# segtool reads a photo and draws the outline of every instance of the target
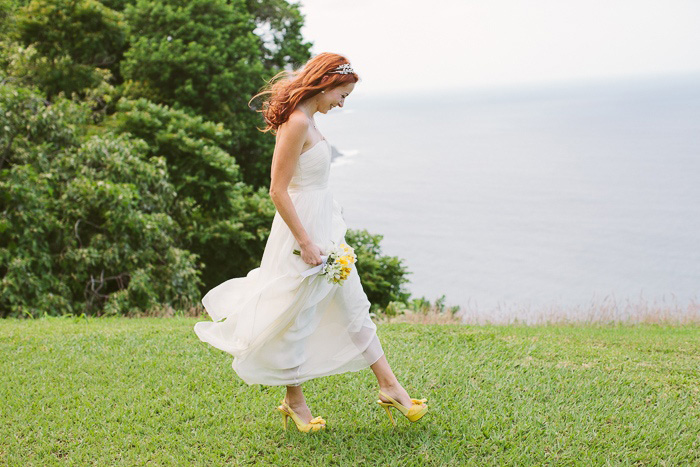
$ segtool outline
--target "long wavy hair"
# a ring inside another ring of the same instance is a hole
[[[298,103],[305,99],[315,96],[325,89],[359,81],[359,77],[355,72],[347,74],[329,73],[333,69],[349,62],[344,56],[334,53],[324,52],[312,58],[301,68],[291,72],[286,70],[282,71],[269,80],[259,93],[252,97],[248,104],[251,109],[250,103],[259,96],[267,96],[263,101],[259,112],[262,113],[266,125],[265,129],[257,128],[261,131],[275,134],[280,125],[286,122]]]

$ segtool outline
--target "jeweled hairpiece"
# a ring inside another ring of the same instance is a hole
[[[340,65],[339,66],[329,72],[329,73],[344,74],[349,74],[354,73],[354,71],[349,63],[344,64]]]

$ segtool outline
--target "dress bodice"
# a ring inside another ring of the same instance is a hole
[[[318,189],[322,189],[328,187],[328,183],[330,171],[331,153],[331,148],[330,144],[326,139],[322,139],[306,151],[300,154],[294,173],[288,187],[288,191],[302,191]]]

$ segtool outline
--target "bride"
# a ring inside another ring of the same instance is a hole
[[[335,53],[322,53],[309,60],[301,69],[291,73],[281,72],[255,97],[265,96],[261,111],[267,125],[263,131],[270,131],[277,136],[271,167],[270,195],[276,210],[260,266],[243,277],[229,279],[208,292],[201,301],[213,321],[195,323],[194,330],[199,339],[234,356],[232,367],[246,384],[286,385],[286,394],[279,407],[286,430],[288,416],[301,432],[319,431],[327,426],[323,417],[313,417],[302,392],[301,383],[311,379],[370,367],[376,376],[379,387],[379,405],[385,409],[391,421],[395,424],[389,408],[394,407],[411,421],[419,420],[428,410],[426,399],[412,399],[397,380],[386,359],[369,314],[370,305],[354,265],[346,280],[337,285],[319,273],[309,274],[309,269],[323,264],[331,247],[345,244],[346,226],[338,203],[328,185],[332,147],[317,128],[313,116],[344,105],[359,79],[346,58]]]

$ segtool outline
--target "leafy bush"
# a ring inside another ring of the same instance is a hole
[[[241,181],[241,174],[235,160],[223,148],[230,144],[231,132],[222,125],[205,121],[200,117],[193,117],[182,111],[154,104],[145,99],[133,101],[122,99],[117,105],[117,112],[104,123],[107,127],[118,133],[133,135],[146,142],[145,156],[161,156],[165,158],[169,178],[177,193],[177,204],[171,214],[180,227],[179,232],[183,247],[199,256],[202,266],[203,292],[229,278],[244,275],[259,264],[275,210],[266,188],[255,190]]]
[[[104,79],[104,70],[109,70],[110,74],[118,73],[118,63],[126,45],[126,25],[122,14],[108,8],[96,0],[32,0],[29,4],[17,11],[16,18],[17,39],[35,53],[27,54],[25,65],[35,84],[41,88],[49,99],[63,91],[68,95],[74,92],[83,93],[87,89],[97,86]]]
[[[139,0],[126,8],[125,14],[132,30],[131,45],[121,65],[121,72],[125,79],[125,94],[131,98],[142,97],[154,102],[185,110],[193,115],[199,115],[210,121],[222,122],[232,134],[227,150],[234,155],[241,166],[244,181],[256,187],[269,185],[269,169],[274,141],[266,134],[264,138],[256,128],[261,125],[260,115],[248,108],[248,101],[264,82],[267,72],[261,61],[261,39],[253,33],[257,25],[242,0]]]
[[[89,109],[60,98],[51,106],[37,93],[26,89],[5,85],[0,87],[0,127],[5,128],[0,139],[3,154],[0,184],[0,271],[3,294],[0,298],[0,312],[5,316],[71,313],[85,311],[90,314],[125,313],[164,304],[181,306],[198,300],[200,282],[196,255],[177,247],[178,227],[168,213],[177,193],[168,179],[165,160],[161,157],[141,158],[148,148],[144,142],[123,136],[115,137],[109,134],[86,138],[82,132],[89,116]]]
[[[303,19],[298,6],[283,0],[113,0],[30,0],[0,0],[0,81],[30,86],[38,86],[50,101],[62,92],[67,96],[75,94],[81,99],[87,98],[92,89],[113,84],[115,96],[139,97],[198,115],[209,121],[221,122],[231,133],[226,151],[236,158],[244,182],[256,188],[268,187],[274,138],[257,130],[263,123],[259,114],[248,107],[248,101],[268,79],[285,67],[302,65],[309,57],[310,44],[301,37]]]
[[[0,0],[0,39],[6,34],[7,34],[11,24],[11,20],[13,13],[14,7],[13,3],[9,0]]]
[[[395,256],[387,256],[382,254],[380,243],[384,236],[370,233],[366,230],[358,230],[348,229],[345,238],[349,245],[353,247],[358,257],[356,266],[362,282],[364,291],[372,305],[371,311],[375,312],[386,307],[391,302],[407,302],[410,296],[409,292],[405,290],[404,285],[410,281],[406,275],[410,274],[402,260]]]

